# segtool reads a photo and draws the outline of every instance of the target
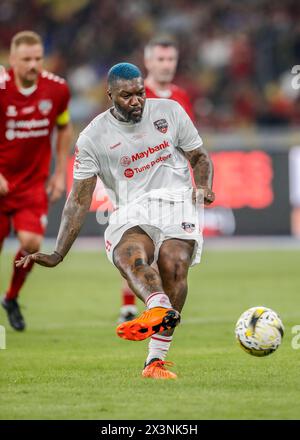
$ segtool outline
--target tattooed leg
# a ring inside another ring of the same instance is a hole
[[[164,241],[160,249],[158,261],[158,267],[162,279],[164,291],[169,297],[173,307],[181,313],[183,307],[187,296],[188,288],[187,278],[192,256],[194,250],[195,242],[191,240],[170,239],[168,240]],[[168,330],[161,333],[161,335],[170,336],[174,333],[174,329]]]
[[[139,298],[144,302],[149,295],[154,292],[164,292],[162,282],[159,273],[151,266],[154,256],[154,244],[148,235],[139,227],[134,227],[126,231],[114,252],[114,262],[121,274],[127,281],[130,287]]]

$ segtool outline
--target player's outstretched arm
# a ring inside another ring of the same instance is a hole
[[[206,205],[211,204],[215,199],[215,195],[212,190],[213,180],[213,164],[207,152],[202,146],[191,151],[184,151],[184,155],[190,163],[193,170],[194,180],[195,180],[196,188],[204,192],[204,201]],[[194,196],[196,197],[196,193]]]
[[[17,267],[22,266],[26,267],[30,261],[34,261],[40,265],[48,267],[54,267],[60,263],[68,252],[79,233],[84,221],[87,212],[90,206],[94,189],[96,184],[97,177],[95,176],[90,178],[81,180],[74,180],[72,190],[65,205],[63,212],[59,231],[56,244],[55,251],[51,254],[35,253],[24,257],[16,262]]]

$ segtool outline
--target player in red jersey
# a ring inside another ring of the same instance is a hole
[[[144,50],[144,63],[147,70],[148,74],[145,80],[145,87],[147,98],[163,98],[175,100],[183,107],[194,122],[195,118],[190,98],[185,90],[172,83],[177,68],[179,52],[176,44],[173,40],[158,39],[154,39],[147,44]]]
[[[42,69],[43,61],[43,45],[39,35],[30,31],[23,31],[13,36],[10,52],[10,62],[11,68],[6,74],[0,90],[0,250],[12,227],[20,243],[20,248],[15,257],[15,261],[29,253],[39,250],[47,222],[48,199],[51,204],[61,197],[65,189],[65,169],[72,138],[72,132],[68,110],[68,104],[70,96],[67,84],[63,79]],[[17,301],[18,295],[33,264],[18,268],[15,264],[10,285],[2,301],[2,306],[6,310],[11,326],[18,331],[24,330],[25,323]],[[51,135],[55,127],[58,128],[56,144],[56,165],[54,173],[48,181],[51,152]]]
[[[178,61],[179,52],[176,43],[170,39],[157,38],[152,40],[145,46],[144,53],[144,63],[148,73],[145,79],[145,89],[147,98],[163,98],[175,100],[183,107],[193,121],[195,121],[195,118],[190,98],[185,90],[172,83],[176,72]],[[137,313],[136,300],[134,294],[125,281],[124,281],[121,294],[122,304],[120,311],[119,323],[133,319]]]

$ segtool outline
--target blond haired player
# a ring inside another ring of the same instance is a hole
[[[54,202],[60,198],[65,188],[65,175],[66,161],[71,144],[72,136],[68,106],[70,96],[68,86],[62,78],[43,70],[43,45],[39,35],[31,31],[21,31],[12,38],[9,61],[12,68],[5,73],[5,80],[0,87],[0,250],[12,227],[20,243],[20,247],[15,257],[15,261],[28,254],[39,250],[45,230],[47,221],[48,201]],[[11,325],[15,330],[22,331],[25,327],[25,320],[21,313],[18,302],[19,293],[33,265],[32,261],[26,268],[15,266],[10,283],[2,301],[2,305],[6,312]],[[56,153],[56,166],[53,174],[48,181],[51,153],[51,138],[54,128],[57,128]]]

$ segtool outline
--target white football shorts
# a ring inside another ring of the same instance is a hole
[[[167,191],[155,190],[139,198],[133,203],[131,203],[114,211],[111,215],[109,220],[109,224],[105,232],[105,247],[108,258],[114,265],[113,256],[114,250],[120,241],[124,233],[132,227],[138,226],[147,233],[155,245],[154,262],[158,259],[160,247],[164,241],[174,238],[185,240],[195,240],[194,251],[191,262],[191,266],[200,262],[203,243],[203,234],[202,236],[204,214],[203,211],[203,205],[196,205],[192,200],[192,189],[186,189],[170,193]]]

